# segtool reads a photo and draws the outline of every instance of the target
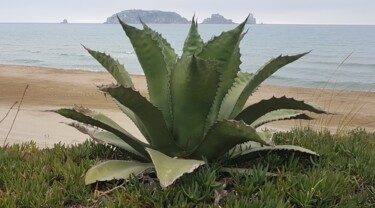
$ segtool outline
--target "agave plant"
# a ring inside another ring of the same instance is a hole
[[[325,112],[294,98],[276,97],[258,102],[244,108],[246,101],[262,82],[282,67],[302,57],[308,53],[289,56],[281,56],[272,59],[255,73],[240,72],[240,42],[246,33],[244,29],[246,20],[235,28],[219,35],[204,44],[197,30],[197,23],[193,18],[190,30],[184,44],[182,55],[178,56],[168,42],[159,34],[143,23],[143,30],[126,24],[120,20],[121,25],[132,44],[147,80],[149,99],[142,96],[135,88],[129,75],[123,65],[106,54],[85,48],[116,80],[117,84],[99,86],[100,90],[110,95],[121,111],[129,117],[139,129],[147,142],[143,142],[106,116],[82,107],[66,108],[55,111],[61,115],[79,122],[70,124],[96,141],[123,148],[134,160],[109,160],[94,166],[88,170],[85,179],[86,184],[113,179],[126,179],[132,175],[138,175],[149,169],[155,169],[162,188],[168,186],[185,173],[189,173],[206,162],[212,162],[226,154],[225,164],[232,167],[271,152],[279,153],[287,156],[293,154],[308,156],[318,156],[315,152],[298,146],[284,145],[273,145],[263,132],[257,132],[256,128],[271,121],[296,118],[311,119],[304,112],[324,113]]]

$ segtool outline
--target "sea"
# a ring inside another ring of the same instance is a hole
[[[266,81],[266,84],[301,87],[375,92],[375,26],[365,25],[280,25],[259,24],[246,26],[248,31],[240,46],[242,63],[240,67],[242,71],[254,72],[272,58],[281,55],[291,55],[311,51],[308,55],[282,68]],[[22,65],[59,68],[67,70],[77,70],[104,71],[103,67],[97,62],[83,49],[82,44],[92,49],[108,53],[125,65],[126,69],[133,74],[143,74],[142,70],[129,40],[119,24],[45,24],[1,23],[0,28],[0,64]],[[178,24],[158,24],[149,26],[158,32],[170,42],[177,54],[181,54],[184,41],[188,32],[190,25]],[[207,41],[225,31],[233,28],[237,25],[212,25],[202,24],[197,27],[203,39]]]

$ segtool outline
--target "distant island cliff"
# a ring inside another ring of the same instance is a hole
[[[231,19],[227,19],[223,16],[219,14],[212,14],[211,17],[207,18],[203,20],[202,24],[235,24]]]
[[[135,10],[126,10],[113,15],[112,16],[107,18],[105,24],[111,24],[118,23],[117,15],[122,21],[123,21],[129,24],[139,24],[141,18],[143,22],[144,22],[148,24],[189,24],[190,22],[185,18],[178,14],[174,12],[151,10],[146,11],[144,10],[137,10],[133,9]]]
[[[118,22],[117,16],[123,21],[129,24],[140,24],[140,18],[144,23],[151,24],[188,24],[191,22],[175,12],[166,11],[152,10],[145,10],[133,9],[131,10],[125,10],[115,14],[108,18],[104,23],[107,24],[117,24]],[[212,14],[211,17],[207,18],[203,20],[202,24],[237,24],[230,19],[227,19],[223,16],[219,14]],[[253,16],[253,14],[250,14],[248,20],[248,24],[256,24],[256,20]]]

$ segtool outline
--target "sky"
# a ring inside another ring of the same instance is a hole
[[[249,13],[253,13],[256,18],[258,23],[273,24],[354,24],[375,25],[375,0],[224,0],[115,0],[0,0],[0,22],[4,22],[11,23],[15,22],[46,23],[56,23],[66,19],[71,23],[100,23],[105,22],[106,18],[118,12],[129,9],[159,10],[166,11],[173,11],[190,20],[194,13],[200,22],[214,13],[218,13],[235,22],[241,22]]]

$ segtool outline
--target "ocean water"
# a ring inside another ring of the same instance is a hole
[[[307,87],[364,91],[375,91],[375,26],[325,25],[249,25],[247,34],[241,43],[242,64],[241,71],[254,72],[270,59],[281,54],[288,55],[311,51],[308,55],[276,72],[266,83],[268,84]],[[0,24],[0,64],[10,64],[49,67],[60,68],[68,70],[76,69],[96,71],[105,71],[83,48],[81,44],[96,50],[103,51],[120,60],[131,74],[142,74],[142,71],[129,41],[122,30],[121,25],[101,24]],[[190,25],[149,25],[164,36],[175,49],[177,53],[181,54],[182,47]],[[199,32],[206,41],[226,30],[232,29],[236,25],[199,25]]]

